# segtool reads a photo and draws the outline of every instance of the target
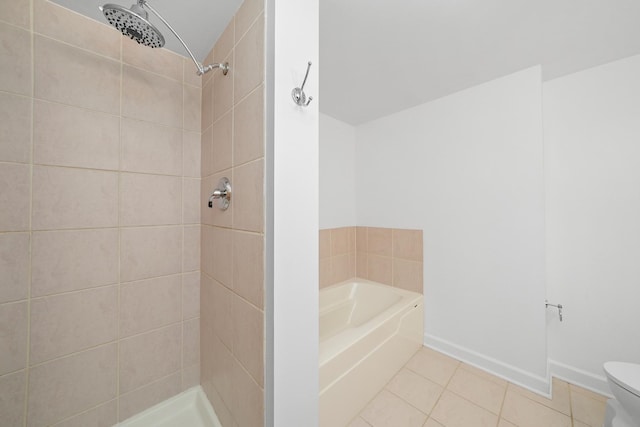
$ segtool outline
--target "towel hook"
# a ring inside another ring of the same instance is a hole
[[[291,95],[294,101],[297,105],[307,107],[314,97],[308,97],[308,100],[303,90],[309,73],[312,63],[313,62],[309,61],[304,79],[302,83],[301,87],[297,87],[292,90]]]
[[[552,304],[547,301],[549,300],[545,300],[545,308],[552,307],[556,308],[558,311],[559,319],[561,323],[563,320],[563,308],[564,308],[562,304]]]

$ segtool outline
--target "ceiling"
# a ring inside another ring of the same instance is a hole
[[[192,51],[195,57],[202,62],[242,3],[242,0],[150,0],[149,2],[176,31]],[[97,7],[107,3],[115,3],[129,8],[137,0],[52,0],[56,3],[103,23],[108,23]],[[183,56],[189,56],[181,44],[159,20],[149,11],[149,19],[165,36],[166,43],[165,47]]]
[[[542,65],[543,81],[640,53],[640,0],[320,0],[320,59],[321,111],[347,123],[360,124],[538,64]],[[243,0],[150,0],[152,4],[177,31],[201,62],[239,7]],[[59,4],[106,23],[97,6],[105,2],[118,2],[127,7],[136,0],[54,0]],[[182,46],[152,15],[150,19],[165,34],[166,48],[187,56]]]
[[[360,124],[538,64],[542,65],[543,81],[640,53],[640,0],[320,0],[320,61],[321,111],[350,124]]]

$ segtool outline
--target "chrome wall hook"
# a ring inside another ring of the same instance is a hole
[[[218,200],[217,207],[221,210],[227,210],[230,204],[231,196],[231,187],[229,179],[226,177],[224,177],[219,180],[217,188],[213,192],[209,199],[208,204],[208,208],[213,208],[213,201],[217,199]]]
[[[559,319],[561,323],[563,320],[563,305],[561,304],[554,304],[548,303],[548,300],[545,300],[545,308],[552,307],[556,308],[558,309]]]
[[[291,93],[293,99],[296,104],[300,106],[307,107],[314,97],[308,96],[308,100],[303,90],[309,73],[312,63],[313,62],[309,61],[304,79],[301,86],[293,89]]]

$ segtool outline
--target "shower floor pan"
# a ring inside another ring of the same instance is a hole
[[[214,411],[206,397],[201,387],[197,386],[158,404],[116,425],[118,427],[222,427]]]

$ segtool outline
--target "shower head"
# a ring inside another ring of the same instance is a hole
[[[100,8],[108,22],[122,32],[122,34],[134,40],[138,43],[153,48],[159,48],[164,46],[165,40],[163,36],[157,28],[148,21],[148,13],[143,8],[144,2],[142,1],[137,4],[132,5],[129,9],[119,5],[113,4],[106,4]]]
[[[137,4],[132,5],[129,9],[119,5],[113,4],[106,4],[99,7],[109,23],[118,29],[124,35],[136,41],[140,44],[154,48],[163,47],[165,43],[165,39],[158,29],[148,21],[148,14],[144,7],[148,8],[176,37],[188,53],[196,66],[198,75],[202,75],[216,68],[220,68],[225,76],[229,73],[229,63],[215,63],[205,66],[198,62],[193,54],[186,44],[173,28],[154,8],[150,6],[146,0],[137,0]]]

